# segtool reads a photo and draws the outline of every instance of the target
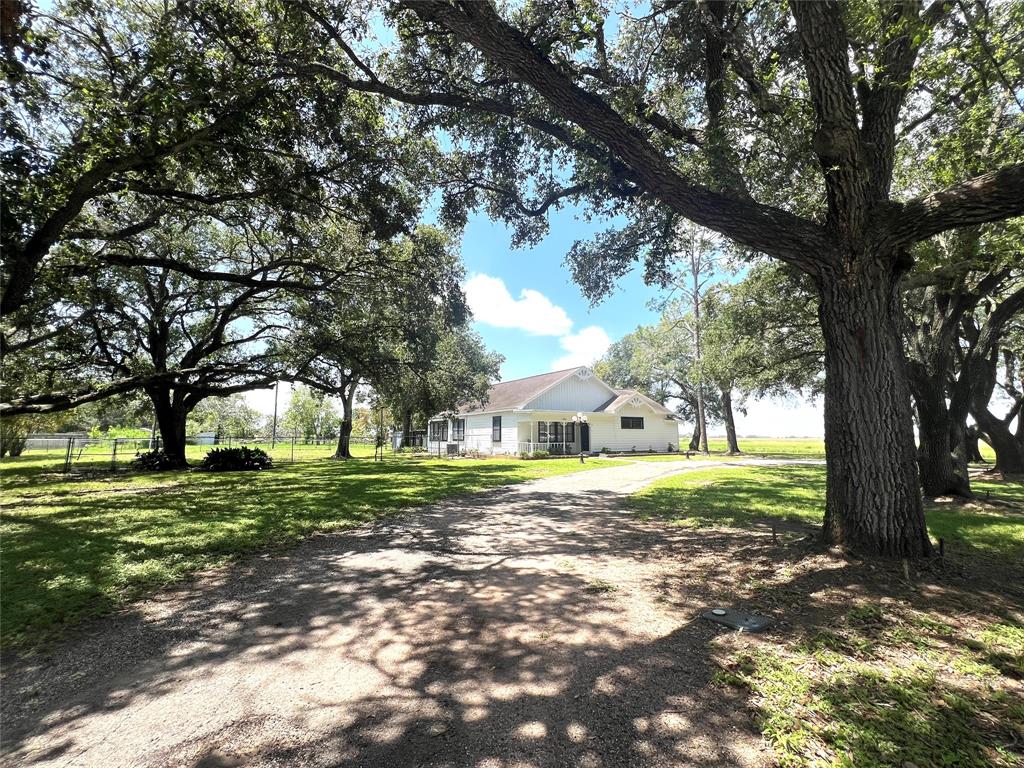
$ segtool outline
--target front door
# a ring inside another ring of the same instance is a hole
[[[580,425],[580,444],[582,452],[590,452],[590,434],[589,425],[584,423]]]

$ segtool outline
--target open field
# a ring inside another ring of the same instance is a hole
[[[819,438],[739,438],[738,442],[741,449],[741,454],[730,456],[726,455],[726,441],[721,438],[714,438],[709,440],[710,457],[699,457],[703,459],[716,458],[732,460],[747,458],[814,459],[825,459],[824,440]],[[679,458],[677,454],[668,454],[649,456],[638,454],[637,459],[648,461],[673,461]],[[979,445],[982,455],[990,464],[994,462],[995,454],[987,444],[982,441]]]
[[[824,468],[816,466],[761,467],[751,466],[698,470],[661,480],[633,495],[629,503],[640,515],[687,529],[766,531],[770,522],[780,533],[775,572],[752,581],[731,598],[783,621],[783,628],[764,636],[734,635],[716,653],[718,684],[747,692],[762,732],[782,766],[842,766],[876,768],[887,766],[1021,766],[1024,762],[1021,741],[1024,727],[1024,603],[1019,585],[1024,572],[1024,483],[975,479],[974,489],[997,503],[929,504],[926,515],[931,536],[947,541],[945,563],[915,564],[902,573],[898,565],[819,554],[800,537],[815,531],[822,519]]]
[[[726,441],[722,439],[709,439],[709,449],[712,458],[719,457],[732,459],[747,457],[767,458],[824,459],[824,439],[816,438],[753,438],[749,439],[741,438],[739,442],[742,453],[738,456],[726,456]],[[679,459],[679,454],[668,454],[649,456],[639,454],[636,458],[649,461],[670,461]]]
[[[356,525],[410,506],[500,485],[617,464],[609,460],[591,460],[584,466],[574,459],[530,462],[513,459],[447,460],[389,456],[383,463],[364,458],[346,463],[323,459],[284,464],[262,473],[97,473],[80,479],[60,475],[63,457],[30,455],[0,463],[3,508],[0,530],[4,545],[0,572],[3,608],[2,639],[5,645],[32,645],[49,639],[69,625],[106,612],[160,586],[255,550],[291,544],[312,533]],[[358,446],[358,452],[373,454],[370,446]]]

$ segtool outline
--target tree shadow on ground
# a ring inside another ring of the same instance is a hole
[[[476,766],[760,765],[769,763],[741,692],[714,683],[721,628],[696,618],[701,608],[723,602],[771,614],[781,638],[795,626],[827,626],[836,600],[893,594],[942,605],[990,596],[983,610],[1004,611],[1010,598],[967,577],[926,575],[933,585],[906,585],[888,564],[847,561],[803,543],[774,544],[769,533],[720,528],[689,530],[636,519],[608,493],[512,489],[468,497],[347,533],[316,536],[286,556],[260,556],[108,620],[93,623],[60,648],[9,665],[4,683],[4,750],[11,761],[40,764],[82,754],[95,764],[201,765]],[[330,493],[324,488],[294,489],[297,504],[304,493]]]
[[[354,526],[413,505],[525,480],[520,462],[477,462],[470,465],[404,459],[385,462],[312,462],[260,473],[204,474],[159,473],[146,480],[167,484],[154,487],[132,484],[139,476],[122,478],[99,488],[66,482],[45,497],[24,498],[4,487],[9,506],[4,515],[4,550],[2,582],[5,613],[2,631],[5,642],[37,642],[82,619],[103,613],[158,586],[241,555],[293,543],[312,532]]]

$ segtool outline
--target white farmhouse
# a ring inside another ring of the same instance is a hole
[[[679,449],[678,417],[659,403],[633,390],[615,389],[603,382],[588,367],[577,367],[494,384],[490,389],[485,403],[463,407],[454,418],[435,418],[428,423],[427,446],[432,453],[460,453],[474,450],[486,454],[520,454],[543,450],[555,454],[607,451],[662,452]]]

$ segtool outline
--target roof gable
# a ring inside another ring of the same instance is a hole
[[[672,415],[671,411],[663,405],[652,399],[634,390],[626,389],[615,389],[615,396],[595,410],[601,412],[616,413],[622,408],[628,405],[636,407],[645,407],[657,414],[664,415]]]
[[[522,404],[523,409],[593,411],[606,394],[614,394],[615,390],[594,374],[592,370],[584,365],[571,370],[569,374],[552,383],[542,390],[537,392]],[[567,403],[571,403],[571,407],[565,407]]]
[[[617,392],[594,374],[592,370],[585,366],[576,367],[498,383],[491,386],[485,401],[465,405],[458,410],[460,414],[494,412],[498,411],[527,409],[533,402],[550,392],[564,382],[577,378],[582,382],[587,382],[596,387],[598,399],[602,390],[613,396]],[[597,409],[589,407],[582,410],[592,411]]]
[[[617,389],[611,387],[597,376],[586,365],[573,368],[497,383],[490,387],[486,401],[466,405],[459,409],[459,414],[484,413],[511,410],[528,410],[532,404],[540,410],[572,410],[536,402],[563,384],[590,388],[590,395],[600,397],[603,390],[609,398],[594,407],[576,407],[576,411],[616,413],[625,406],[644,407],[659,415],[672,416],[672,412],[661,404],[635,390]]]
[[[529,401],[577,371],[577,367],[503,382],[499,382],[491,386],[484,402],[466,405],[460,409],[460,413],[472,413],[519,409]]]

